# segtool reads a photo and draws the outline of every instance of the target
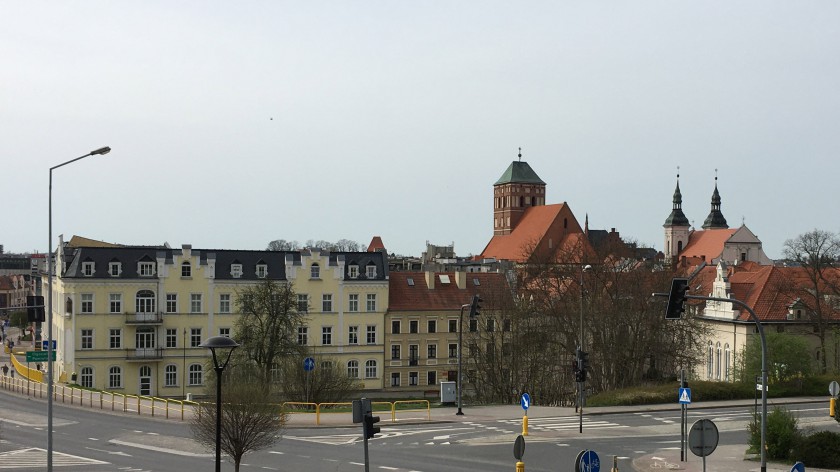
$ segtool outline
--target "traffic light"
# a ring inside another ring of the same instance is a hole
[[[473,298],[470,307],[470,312],[469,314],[470,318],[474,318],[480,315],[481,304],[480,303],[484,300],[477,294],[473,296]]]
[[[578,351],[580,368],[579,376],[580,382],[585,382],[587,377],[587,373],[590,367],[589,360],[589,353],[581,350]]]
[[[46,321],[44,305],[44,296],[31,296],[27,296],[27,322],[44,322]]]
[[[374,435],[380,432],[380,427],[374,425],[380,421],[380,417],[376,416],[373,416],[369,413],[364,416],[364,435],[365,439],[369,439],[374,437]]]
[[[688,287],[688,279],[684,278],[673,278],[671,288],[669,295],[668,304],[666,310],[665,319],[670,320],[681,319],[682,315],[685,311],[686,292]]]

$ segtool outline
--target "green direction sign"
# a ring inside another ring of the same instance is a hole
[[[52,352],[52,361],[55,361],[55,351],[26,351],[26,363],[37,362],[47,362],[48,356],[48,352]]]

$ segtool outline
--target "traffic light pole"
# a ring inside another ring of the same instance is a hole
[[[471,304],[465,304],[460,307],[458,334],[458,369],[457,394],[458,396],[457,401],[458,407],[456,415],[463,415],[462,408],[462,341],[463,323],[462,321],[464,309],[471,306]]]

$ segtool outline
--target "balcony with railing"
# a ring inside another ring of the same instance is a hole
[[[161,324],[163,321],[162,317],[162,313],[158,312],[138,312],[134,313],[126,313],[125,324]]]
[[[126,360],[131,361],[140,361],[161,360],[163,357],[163,348],[142,348],[126,349]]]

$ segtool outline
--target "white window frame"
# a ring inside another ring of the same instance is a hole
[[[348,326],[348,345],[359,345],[359,325]]]
[[[256,267],[256,276],[259,278],[266,278],[267,276],[267,272],[268,266],[265,264],[257,264]]]
[[[370,294],[366,294],[366,311],[369,312],[375,312],[376,310],[376,295],[374,292],[373,294],[369,293]]]
[[[377,369],[377,361],[372,359],[365,362],[365,379],[373,379],[378,378],[377,375],[378,374]]]
[[[82,263],[82,275],[85,277],[91,277],[94,275],[95,271],[95,263],[90,261],[87,261]]]
[[[376,271],[376,266],[372,264],[366,266],[366,278],[371,279],[376,278],[377,270]]]
[[[190,348],[199,348],[202,341],[202,328],[190,328]]]
[[[87,366],[83,366],[80,371],[79,385],[86,388],[93,388],[94,382],[94,371],[93,367]]]
[[[192,278],[192,267],[190,263],[191,262],[185,261],[181,263],[181,278]]]
[[[232,278],[241,278],[243,273],[242,268],[242,264],[231,264],[231,274]]]
[[[347,374],[349,378],[358,379],[359,377],[359,364],[358,360],[350,360],[347,364]]]
[[[319,264],[315,263],[313,263],[310,268],[310,278],[313,279],[320,279],[320,268]]]
[[[348,312],[358,312],[359,310],[359,294],[349,294],[348,299]]]
[[[109,349],[122,349],[122,329],[118,328],[109,328]]]
[[[309,309],[309,299],[308,294],[298,293],[297,296],[297,311],[300,313],[308,313]]]
[[[177,348],[178,330],[177,328],[165,328],[165,344],[166,348]]]
[[[375,345],[377,336],[376,329],[376,325],[367,325],[366,332],[366,344],[371,345]]]
[[[203,385],[203,368],[202,364],[193,363],[188,366],[188,386],[198,386]]]
[[[230,338],[231,336],[231,328],[229,327],[220,327],[219,330],[219,336]]]
[[[355,265],[350,265],[348,268],[348,275],[350,279],[354,279],[358,278],[359,272],[359,266],[354,264]]]
[[[123,312],[122,293],[109,293],[109,312],[112,314],[119,314]]]
[[[322,329],[322,340],[321,344],[325,346],[333,345],[332,344],[332,327],[330,326],[323,326]]]
[[[333,301],[332,294],[322,294],[322,312],[324,312],[328,313],[333,312]]]
[[[164,381],[164,387],[178,387],[178,378],[177,365],[173,364],[169,364],[165,366]]]
[[[299,326],[298,329],[298,344],[301,345],[307,345],[308,343],[308,327],[306,326]]]
[[[154,268],[155,264],[154,262],[144,261],[139,261],[138,264],[138,275],[142,277],[152,277],[156,274]]]
[[[166,307],[166,313],[178,313],[178,298],[177,293],[167,293],[166,296],[165,309]]]
[[[81,293],[80,296],[80,314],[94,314],[94,293]]]
[[[120,366],[109,366],[108,389],[120,389],[123,387],[122,378],[122,370]]]
[[[89,328],[85,328],[80,330],[80,349],[85,350],[90,350],[94,349],[94,345],[95,333],[94,329]]]
[[[227,314],[231,313],[231,294],[220,294],[219,305],[219,313],[223,314]]]
[[[110,276],[115,277],[117,277],[121,275],[122,269],[122,264],[119,262],[110,262],[108,271]]]
[[[203,313],[203,298],[201,293],[190,293],[190,313],[196,314],[199,313]]]

